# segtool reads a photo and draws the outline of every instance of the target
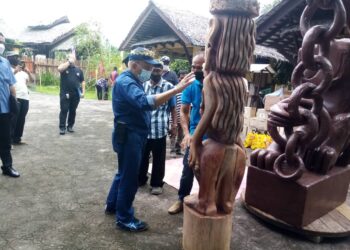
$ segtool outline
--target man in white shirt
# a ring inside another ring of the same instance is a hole
[[[19,111],[16,117],[13,118],[12,131],[12,143],[15,145],[21,145],[26,144],[22,140],[23,132],[25,123],[25,119],[29,109],[29,92],[27,86],[28,83],[31,78],[30,72],[25,68],[25,62],[18,62],[18,65],[11,65],[14,67],[14,71],[16,82],[15,86],[17,99],[18,103]]]

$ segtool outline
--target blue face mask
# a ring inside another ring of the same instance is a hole
[[[142,70],[138,77],[141,82],[145,82],[149,80],[150,80],[151,75],[152,71],[147,71],[149,70],[142,69]]]

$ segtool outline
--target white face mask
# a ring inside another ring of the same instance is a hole
[[[170,69],[168,65],[163,65],[163,70],[166,71],[170,71]]]
[[[4,55],[3,54],[5,50],[5,45],[1,43],[0,46],[0,55]]]

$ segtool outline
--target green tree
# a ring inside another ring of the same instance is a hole
[[[180,70],[185,70],[189,72],[190,70],[190,65],[188,61],[189,60],[181,59],[176,59],[170,64],[170,68],[178,74]]]
[[[111,45],[108,40],[104,39],[100,31],[99,25],[95,24],[83,24],[78,27],[76,31],[76,35],[74,39],[75,47],[76,54],[78,59],[83,61],[83,66],[86,83],[88,88],[92,88],[94,86],[97,79],[95,78],[103,77],[108,78],[110,73],[114,67],[119,68],[122,62],[120,53],[117,48]],[[103,73],[101,73],[101,69],[104,69]]]

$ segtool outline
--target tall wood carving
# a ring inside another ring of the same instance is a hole
[[[230,242],[231,226],[231,215],[234,199],[242,180],[245,167],[245,152],[240,137],[243,125],[243,117],[246,89],[246,80],[244,76],[249,70],[255,46],[255,22],[251,19],[259,14],[259,3],[255,0],[211,0],[210,11],[214,16],[210,22],[210,30],[207,39],[206,52],[206,63],[205,70],[206,76],[204,81],[202,107],[203,113],[200,121],[193,136],[190,148],[190,165],[194,168],[199,184],[199,195],[185,199],[184,249],[226,249]],[[207,225],[204,216],[208,219],[223,216],[227,215],[229,219],[213,222],[217,224],[223,223],[222,227],[217,228],[224,228],[225,232],[215,231],[213,235],[220,234],[221,240],[210,238],[217,244],[211,248],[209,238],[205,238],[204,230],[213,231],[210,225],[210,221]],[[195,228],[186,222],[186,209],[190,209],[203,217],[204,223],[191,223],[201,228]],[[190,238],[185,234],[194,233],[193,231],[201,232],[196,241],[193,236],[188,242],[192,242],[197,248],[187,246],[185,241]],[[203,136],[207,136],[207,140],[202,142]],[[222,235],[228,236],[223,240]],[[201,244],[204,248],[197,247]]]
[[[302,47],[299,52],[299,62],[293,73],[292,82],[295,88],[290,98],[284,100],[272,107],[268,120],[268,129],[275,142],[266,150],[260,150],[253,152],[248,173],[246,199],[247,203],[291,225],[301,228],[316,220],[334,209],[346,200],[350,178],[350,92],[349,88],[350,80],[350,39],[336,39],[337,35],[349,24],[349,0],[309,0],[300,21],[300,29],[303,36]],[[318,9],[334,10],[334,19],[332,25],[319,25],[311,26],[313,16]],[[284,127],[285,137],[279,134],[277,127]]]

